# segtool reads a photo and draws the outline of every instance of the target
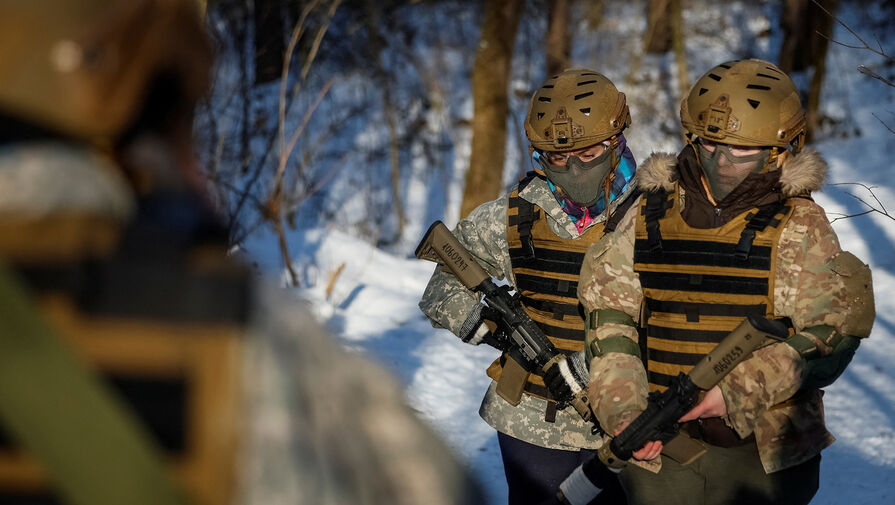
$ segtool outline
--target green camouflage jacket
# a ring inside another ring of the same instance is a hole
[[[547,401],[524,394],[520,404],[515,408],[495,393],[496,383],[492,383],[485,395],[480,411],[481,417],[496,430],[523,441],[551,449],[574,450],[581,448],[598,448],[603,442],[591,432],[592,424],[584,422],[571,406],[558,411],[554,424],[544,421]],[[515,286],[507,240],[507,208],[508,194],[495,200],[481,205],[472,211],[469,216],[459,222],[453,233],[491,276]],[[427,286],[419,306],[436,327],[446,328],[457,335],[479,301],[479,296],[467,289],[451,274],[437,268]],[[575,224],[559,206],[545,179],[539,177],[532,180],[518,195],[543,209],[551,229],[559,238],[570,239],[580,236]],[[613,210],[629,196],[633,188],[633,183],[630,189],[609,206]],[[597,223],[605,221],[605,213],[592,222]]]
[[[835,440],[824,425],[821,391],[811,390],[800,393],[796,402],[793,396],[800,390],[806,362],[790,345],[776,343],[760,349],[719,383],[729,412],[723,420],[742,437],[755,434],[764,469],[768,473],[787,468],[810,459]],[[837,267],[837,261],[844,256],[836,236],[820,206],[809,199],[790,199],[795,208],[779,239],[774,282],[774,314],[791,318],[796,331],[819,325],[833,326],[840,334],[867,337],[870,327],[856,329],[857,319],[872,319],[872,291],[856,293],[846,279],[852,274]],[[579,297],[586,310],[611,309],[623,311],[639,322],[642,297],[639,279],[633,268],[635,221],[639,207],[636,202],[614,232],[591,246],[585,258],[579,285]],[[596,417],[611,432],[624,421],[632,419],[646,406],[647,378],[640,358],[613,351],[590,361],[590,397]],[[807,151],[789,158],[782,166],[780,182],[782,194],[789,196],[820,189],[826,174],[826,164],[816,152]],[[677,158],[670,154],[654,154],[638,169],[638,185],[645,191],[678,188],[678,197],[684,206],[689,198],[682,186],[674,184],[679,168]],[[618,324],[604,324],[588,332],[587,341],[621,335],[638,341],[636,328]],[[821,343],[817,346],[823,354],[831,349]]]

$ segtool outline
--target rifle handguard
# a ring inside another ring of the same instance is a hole
[[[649,440],[658,440],[662,437],[672,438],[670,430],[678,430],[677,420],[696,405],[696,390],[709,390],[719,382],[737,365],[751,356],[752,352],[764,345],[770,340],[781,341],[786,339],[789,333],[782,323],[764,318],[750,316],[733,330],[708,354],[701,359],[688,375],[681,374],[673,380],[665,392],[651,394],[646,409],[609,443],[603,445],[598,452],[598,457],[606,467],[620,468],[624,466],[631,453],[639,449]]]

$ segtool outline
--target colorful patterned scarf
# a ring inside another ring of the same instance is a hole
[[[555,186],[548,178],[548,183],[551,190],[562,209],[575,223],[579,232],[586,228],[594,219],[606,210],[605,189],[602,189],[596,202],[589,207],[581,207],[572,202],[559,186]],[[627,146],[624,135],[619,135],[619,144],[618,149],[622,154],[610,191],[610,202],[626,191],[636,171],[636,162],[630,150]]]

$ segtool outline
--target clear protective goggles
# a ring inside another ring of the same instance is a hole
[[[719,156],[723,156],[731,163],[739,164],[752,162],[760,160],[767,155],[767,148],[758,146],[742,146],[722,144],[700,137],[697,140],[697,145],[705,151],[711,158],[718,159]]]
[[[601,164],[609,155],[611,150],[609,142],[602,142],[581,150],[564,152],[556,151],[546,151],[538,149],[534,149],[534,157],[542,169],[554,172],[566,172],[572,168],[576,168],[579,170],[589,170]]]

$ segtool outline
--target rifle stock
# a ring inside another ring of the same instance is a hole
[[[445,267],[458,278],[465,287],[475,291],[480,290],[479,286],[486,280],[490,281],[490,277],[472,257],[468,251],[441,221],[435,221],[428,229],[421,242],[416,249],[415,254],[417,258],[435,262]]]

